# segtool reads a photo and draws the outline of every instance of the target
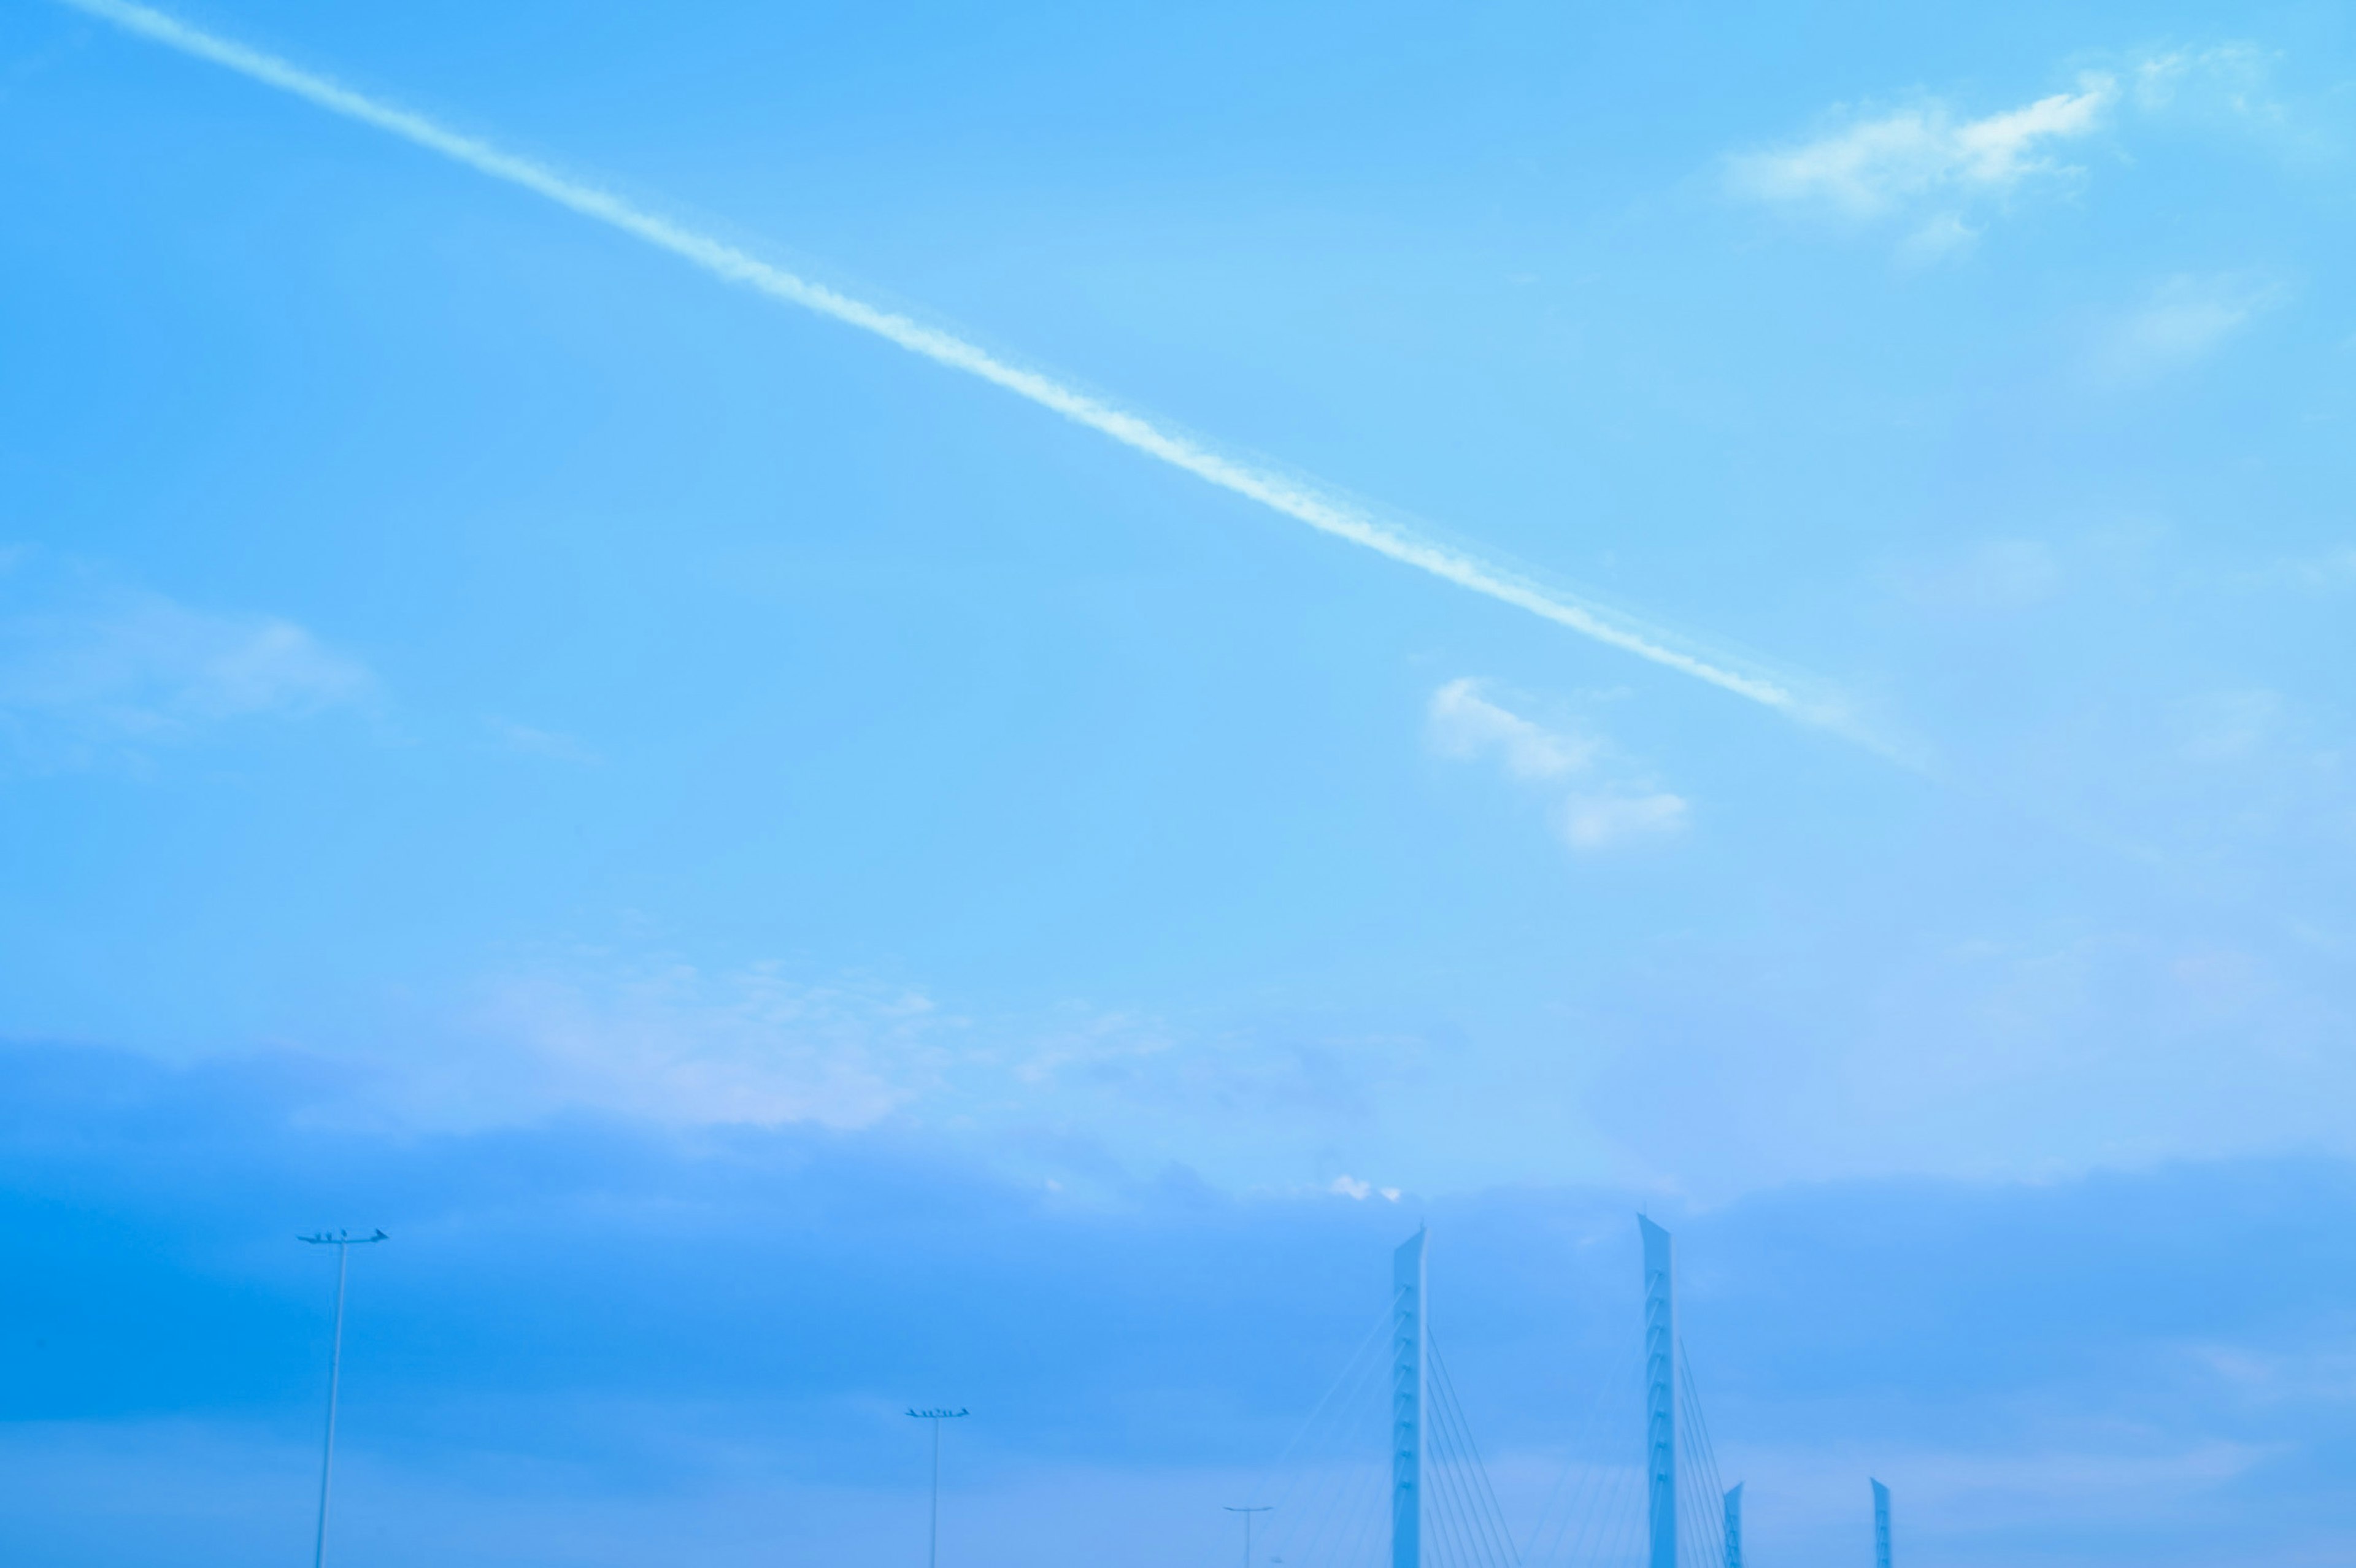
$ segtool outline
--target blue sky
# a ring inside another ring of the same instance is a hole
[[[684,1538],[747,1563],[790,1528],[847,1563],[907,1562],[922,1468],[903,1404],[966,1402],[965,1562],[1200,1561],[1373,1311],[1390,1244],[1429,1219],[1451,1346],[1511,1505],[1533,1513],[1633,1320],[1635,1207],[1676,1225],[1693,1278],[1688,1337],[1765,1563],[1860,1552],[1864,1474],[1893,1483],[1912,1563],[2340,1561],[2356,1531],[2334,1488],[2351,1435],[2356,881],[2351,176],[2356,39],[2333,6],[1151,7],[219,5],[172,13],[1116,407],[1791,702],[1764,702],[1350,543],[853,326],[761,295],[521,188],[63,5],[0,10],[0,1058],[6,1226],[39,1283],[1,1297],[0,1438],[40,1482],[0,1497],[0,1520],[46,1564],[237,1560],[302,1548],[324,1281],[294,1230],[385,1225],[355,1324],[347,1561],[634,1563]]]

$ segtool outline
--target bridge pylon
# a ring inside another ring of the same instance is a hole
[[[1644,1278],[1648,1568],[1677,1568],[1676,1419],[1676,1340],[1675,1319],[1673,1251],[1670,1232],[1640,1214]]]
[[[1429,1329],[1426,1310],[1426,1233],[1422,1229],[1396,1250],[1394,1260],[1392,1420],[1391,1568],[1420,1568],[1421,1520],[1423,1485],[1423,1424],[1428,1394]]]

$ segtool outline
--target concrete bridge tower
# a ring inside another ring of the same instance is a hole
[[[1644,1253],[1645,1318],[1646,1458],[1648,1541],[1647,1568],[1677,1568],[1677,1529],[1676,1401],[1676,1338],[1675,1326],[1673,1252],[1670,1233],[1645,1217],[1639,1217]]]
[[[1395,1252],[1394,1275],[1392,1421],[1392,1536],[1391,1568],[1420,1568],[1421,1506],[1423,1488],[1423,1422],[1427,1396],[1429,1333],[1426,1314],[1426,1233],[1420,1230]]]

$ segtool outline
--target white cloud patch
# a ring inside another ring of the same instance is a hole
[[[1578,784],[1558,801],[1552,818],[1561,838],[1574,851],[1590,854],[1640,840],[1673,836],[1685,827],[1689,810],[1684,798],[1651,787],[1603,738],[1576,729],[1550,727],[1517,713],[1485,696],[1478,680],[1465,677],[1438,688],[1427,707],[1427,731],[1431,749],[1439,755],[1459,761],[1494,760],[1512,780],[1531,784],[1558,784],[1575,780]]]
[[[1893,574],[1895,591],[1912,605],[1954,614],[1980,615],[2014,613],[2050,601],[2062,592],[2065,577],[2060,555],[2049,542],[2032,539],[1989,539],[1900,566]]]
[[[1973,231],[1961,217],[1962,205],[2008,193],[2026,181],[2075,172],[2056,158],[2057,148],[2098,130],[2120,96],[2115,80],[2097,73],[2082,79],[2077,91],[2053,94],[2024,105],[1975,119],[1963,118],[1936,99],[1885,114],[1858,118],[1806,143],[1738,155],[1730,162],[1729,183],[1738,194],[1761,202],[1826,210],[1857,220],[1912,211],[1920,217],[1914,242],[1935,251],[1969,240]]]
[[[2287,559],[2278,563],[2271,576],[2310,591],[2331,592],[2356,587],[2356,545],[2340,545],[2308,556]]]
[[[1440,687],[1431,698],[1428,715],[1432,745],[1441,755],[1467,761],[1488,755],[1495,755],[1511,776],[1526,780],[1549,780],[1586,772],[1595,761],[1599,742],[1590,738],[1548,730],[1483,698],[1474,678],[1461,678]]]
[[[2201,49],[2184,49],[2142,58],[2129,72],[2134,101],[2139,109],[2263,128],[2284,128],[2291,119],[2290,107],[2273,92],[2271,71],[2274,56],[2250,43],[2231,43]]]
[[[709,1128],[811,1126],[850,1131],[886,1126],[971,1142],[1034,1176],[1052,1176],[1078,1189],[1170,1163],[1205,1164],[1281,1189],[1326,1184],[1342,1162],[1396,1158],[1372,1125],[1374,1099],[1420,1068],[1421,1040],[1295,1020],[1240,1028],[1200,1019],[1179,1023],[1075,1002],[1014,1014],[952,1010],[922,987],[853,976],[810,977],[778,961],[726,966],[601,948],[565,948],[534,954],[479,985],[467,1002],[429,1011],[393,1031],[399,1047],[371,1053],[365,1095],[340,1100],[322,1113],[336,1122],[444,1129],[522,1125],[584,1112],[693,1134]]]
[[[1922,222],[1901,243],[1901,255],[1909,261],[1926,263],[1966,248],[1979,238],[1980,230],[1965,221],[1959,213],[1947,212],[1935,214]]]
[[[2259,317],[2287,301],[2291,291],[2281,280],[2261,273],[2237,272],[2205,276],[2180,274],[2161,282],[2140,306],[2117,322],[2105,337],[2097,357],[2098,368],[2110,379],[2142,381],[2208,357]]]
[[[717,975],[683,963],[608,968],[577,961],[556,971],[510,980],[495,988],[477,1019],[477,1029],[503,1048],[451,1063],[448,1083],[428,1076],[415,1087],[443,1115],[469,1104],[476,1118],[494,1122],[558,1105],[588,1107],[676,1125],[812,1124],[841,1128],[873,1126],[923,1092],[946,1058],[941,1038],[955,1028],[921,992],[899,988],[805,985],[766,963]]]
[[[2267,57],[2249,45],[2228,46],[2139,58],[2115,70],[2083,71],[2069,89],[1976,116],[1934,95],[1887,109],[1837,108],[1822,132],[1804,140],[1740,153],[1725,160],[1726,187],[1742,199],[1862,226],[1901,225],[1901,253],[1924,261],[1965,248],[1979,236],[1981,218],[2036,186],[2068,187],[2087,173],[2070,153],[2103,133],[2118,130],[2132,116],[2273,123],[2282,119],[2282,108],[2265,93]]]
[[[2179,704],[2175,716],[2181,756],[2199,764],[2238,762],[2254,755],[2283,731],[2287,706],[2279,693],[2262,688],[2205,692]]]
[[[550,760],[584,765],[594,765],[604,760],[594,749],[572,735],[493,716],[486,720],[486,725],[493,738],[504,750]]]
[[[227,613],[194,609],[154,592],[33,573],[20,558],[0,565],[0,728],[19,753],[47,763],[86,761],[102,752],[183,739],[209,727],[250,719],[296,719],[367,701],[377,688],[369,671],[290,620],[268,614]]]
[[[1644,795],[1574,795],[1564,803],[1559,818],[1562,836],[1575,850],[1602,849],[1627,840],[1674,834],[1685,827],[1688,804],[1681,797],[1665,792]]]

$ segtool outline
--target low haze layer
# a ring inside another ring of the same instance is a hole
[[[1891,1482],[1914,1564],[2336,1562],[2356,1548],[2344,1488],[2356,1158],[2356,303],[2347,281],[2356,36],[2328,8],[2083,5],[1812,12],[1458,7],[409,6],[364,12],[222,0],[182,23],[543,172],[558,191],[123,26],[132,7],[0,7],[0,1213],[27,1283],[2,1303],[0,1532],[44,1565],[247,1562],[307,1548],[328,1278],[296,1231],[385,1226],[393,1242],[354,1262],[345,1562],[766,1562],[787,1542],[881,1565],[922,1550],[924,1452],[911,1402],[972,1405],[954,1437],[948,1563],[1204,1563],[1380,1307],[1388,1248],[1428,1221],[1440,1322],[1510,1519],[1534,1529],[1564,1465],[1634,1463],[1605,1420],[1636,1322],[1635,1209],[1678,1231],[1697,1378],[1762,1562],[1866,1560],[1865,1476]],[[747,288],[562,191],[584,191],[907,330]]]

